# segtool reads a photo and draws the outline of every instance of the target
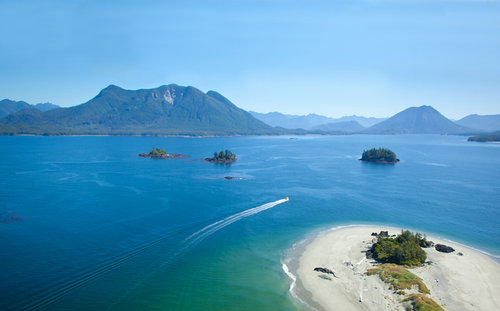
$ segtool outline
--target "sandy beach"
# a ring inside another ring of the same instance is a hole
[[[301,299],[314,309],[321,310],[405,310],[402,301],[403,296],[395,294],[377,275],[366,276],[365,272],[376,264],[374,260],[366,259],[365,252],[372,244],[375,237],[371,236],[371,232],[389,231],[390,235],[400,233],[401,229],[360,226],[336,229],[318,237],[308,244],[298,260],[297,275],[297,292]],[[453,247],[456,250],[452,253],[441,253],[432,248],[424,249],[431,264],[409,270],[422,279],[431,292],[429,296],[446,310],[500,310],[500,264],[484,254],[461,245],[427,236],[428,240]],[[313,271],[318,267],[329,268],[335,275]]]

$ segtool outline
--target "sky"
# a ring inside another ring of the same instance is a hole
[[[152,88],[171,83],[194,86],[203,91],[216,90],[243,109],[264,112],[277,111],[290,114],[304,114],[315,113],[333,117],[352,115],[388,117],[410,106],[431,105],[449,118],[458,119],[469,114],[500,114],[500,0],[295,0],[109,1],[50,1],[0,0],[0,99],[24,100],[29,103],[50,102],[65,107],[84,103],[98,94],[101,89],[112,84],[128,89]]]

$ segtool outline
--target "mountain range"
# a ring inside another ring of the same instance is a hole
[[[294,115],[284,114],[277,112],[261,113],[250,111],[253,116],[272,126],[278,126],[289,129],[301,128],[312,131],[355,133],[380,134],[456,134],[488,132],[500,130],[500,115],[470,115],[454,122],[448,119],[431,106],[422,106],[420,107],[411,107],[389,118],[379,118],[356,116],[346,116],[339,118],[332,118],[316,114],[302,115]]]
[[[86,103],[68,108],[62,108],[48,103],[44,104],[31,105],[21,101],[1,100],[0,106],[0,134],[36,134],[57,135],[76,134],[143,135],[179,135],[196,136],[308,134],[343,134],[353,133],[376,134],[448,134],[483,133],[492,129],[500,129],[500,115],[482,116],[474,115],[468,116],[456,122],[452,122],[431,106],[411,107],[387,119],[350,116],[335,118],[312,114],[306,116],[288,115],[277,112],[263,114],[255,112],[248,112],[239,108],[222,95],[214,91],[203,92],[193,87],[170,84],[151,89],[126,90],[114,85],[108,86]]]
[[[462,126],[487,131],[500,131],[500,114],[492,115],[483,115],[471,114],[455,122],[456,123]]]
[[[354,120],[350,120],[352,121],[345,121],[333,122],[319,125],[312,128],[310,129],[314,130],[318,130],[328,132],[334,131],[347,132],[359,132],[367,128],[363,127],[365,126],[360,125],[360,123]]]
[[[354,127],[361,129],[369,127],[386,119],[387,118],[380,118],[356,116],[346,116],[339,118],[332,118],[317,114],[299,115],[293,115],[276,112],[264,113],[260,113],[252,111],[249,111],[253,116],[269,125],[276,127],[282,127],[288,129],[297,129],[299,128],[309,130],[317,129],[321,126],[329,124],[352,121],[356,121],[362,127],[360,128],[356,126]],[[345,123],[346,127],[340,125],[334,126],[336,129],[343,131],[350,131],[349,128],[354,128],[352,123]]]
[[[53,109],[60,108],[59,106],[49,103],[40,103],[35,105],[31,105],[23,101],[16,101],[5,99],[0,101],[0,118],[5,117],[3,116],[9,115],[22,110],[30,108],[37,109],[41,111],[48,111]]]

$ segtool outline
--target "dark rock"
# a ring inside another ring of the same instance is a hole
[[[11,212],[0,212],[0,223],[7,223],[11,222],[20,221],[21,219],[13,213]]]
[[[435,243],[432,241],[422,241],[421,240],[420,245],[423,248],[427,248],[434,247]]]
[[[374,257],[374,255],[373,250],[369,249],[371,250],[367,250],[365,254],[367,259],[373,259]]]
[[[378,233],[374,232],[373,232],[372,231],[371,236],[376,236],[374,237],[378,236]]]
[[[332,280],[329,276],[323,275],[318,275],[318,277],[323,279],[331,281]]]
[[[464,254],[461,252],[458,253],[459,256],[463,256]]]
[[[331,274],[335,277],[337,277],[334,272],[327,268],[320,267],[316,267],[315,269],[314,267],[314,271],[323,273],[327,274]]]
[[[452,247],[441,244],[436,244],[435,247],[436,250],[440,252],[446,253],[450,253],[455,251]]]

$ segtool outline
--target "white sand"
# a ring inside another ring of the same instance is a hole
[[[303,298],[310,305],[319,310],[404,310],[401,296],[388,289],[388,285],[381,281],[377,275],[368,276],[364,273],[375,264],[374,260],[366,260],[364,252],[373,244],[371,233],[386,230],[391,234],[398,234],[402,230],[378,227],[349,227],[332,231],[317,238],[308,245],[299,259],[299,266],[297,270],[297,286],[308,294]],[[453,247],[455,252],[446,254],[438,252],[433,248],[426,249],[428,259],[434,263],[410,270],[421,278],[431,291],[430,296],[446,310],[500,310],[500,264],[484,254],[454,243],[427,237],[431,241]],[[325,267],[335,272],[336,276],[313,271],[317,267]],[[331,280],[321,279],[320,275],[329,276]],[[464,256],[458,256],[459,251]]]

